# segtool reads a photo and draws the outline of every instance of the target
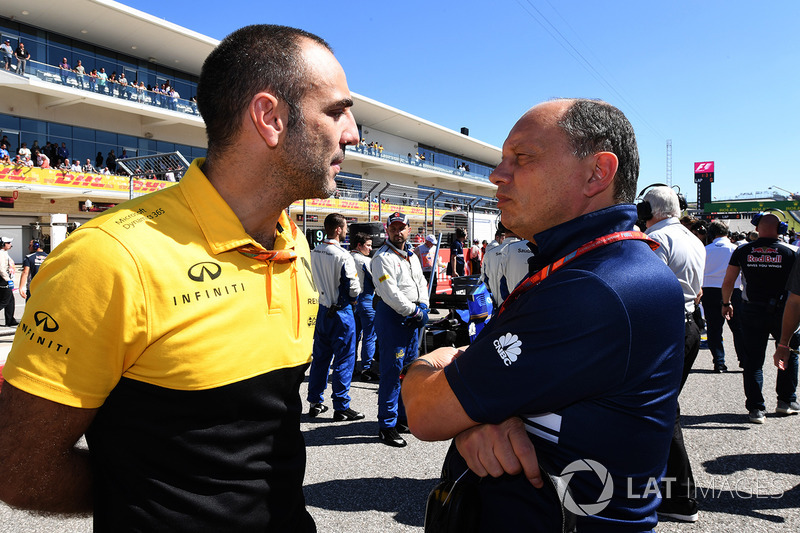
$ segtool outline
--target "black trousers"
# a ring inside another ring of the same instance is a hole
[[[13,290],[7,286],[0,287],[0,309],[4,310],[5,320],[5,325],[8,326],[15,323],[14,314],[15,309],[14,305]]]
[[[679,499],[694,498],[695,492],[695,485],[690,462],[686,451],[680,423],[680,405],[678,405],[668,459],[666,471],[661,490],[663,499]],[[698,326],[692,318],[687,317],[685,332],[684,365],[679,394],[683,387],[699,352],[700,338],[700,332]]]

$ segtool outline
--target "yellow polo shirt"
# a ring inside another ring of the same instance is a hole
[[[275,250],[295,250],[297,260],[264,262],[238,252],[239,245],[257,245],[203,174],[202,159],[194,161],[180,184],[127,202],[84,224],[52,252],[39,270],[4,371],[6,381],[23,391],[69,406],[100,409],[87,435],[95,466],[95,526],[109,528],[207,528],[209,524],[246,529],[308,521],[301,490],[306,455],[298,425],[301,409],[299,387],[310,359],[318,301],[312,278],[307,240],[283,212],[276,228]]]

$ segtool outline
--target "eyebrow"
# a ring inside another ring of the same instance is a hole
[[[340,100],[333,103],[328,106],[329,109],[334,109],[340,107],[351,108],[354,104],[353,98],[344,98]]]

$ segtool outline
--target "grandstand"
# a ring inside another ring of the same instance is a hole
[[[23,76],[0,68],[0,138],[7,137],[12,155],[22,143],[43,147],[47,141],[65,146],[74,160],[95,162],[101,156],[106,164],[111,149],[117,158],[117,175],[109,175],[0,165],[0,233],[24,241],[36,236],[48,244],[54,228],[84,222],[100,211],[132,197],[172,185],[193,158],[205,156],[205,129],[193,99],[202,62],[218,41],[114,1],[63,0],[55,10],[52,3],[42,0],[4,0],[0,5],[0,38],[10,40],[13,49],[21,40],[32,55]],[[353,111],[363,143],[349,149],[337,181],[340,189],[334,198],[298,202],[290,208],[290,216],[307,231],[320,228],[327,212],[339,211],[353,222],[383,221],[391,211],[402,210],[410,214],[415,233],[451,232],[456,225],[465,226],[475,238],[491,240],[496,216],[493,201],[495,188],[487,178],[502,156],[499,148],[468,136],[466,130],[455,131],[355,93]],[[102,85],[88,73],[104,68],[107,74],[124,74],[129,85],[108,82]],[[65,57],[71,67],[80,60],[87,73],[83,76],[57,67]],[[14,247],[11,258],[20,263],[24,247]],[[165,94],[159,89],[167,84],[179,94]]]

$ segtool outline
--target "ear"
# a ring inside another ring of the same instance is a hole
[[[594,155],[594,159],[592,173],[584,186],[584,194],[588,197],[593,197],[607,190],[613,182],[617,171],[619,162],[617,157],[614,153],[608,152],[600,152]]]
[[[283,116],[283,106],[278,106],[278,99],[273,95],[267,92],[260,92],[254,96],[248,109],[249,118],[258,134],[270,148],[276,147],[279,141],[281,134],[285,131],[287,118]]]

